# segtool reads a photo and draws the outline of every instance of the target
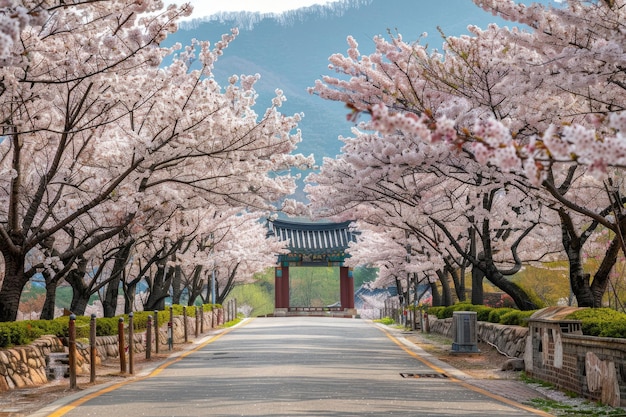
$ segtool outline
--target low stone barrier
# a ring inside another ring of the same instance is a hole
[[[520,326],[511,326],[479,321],[477,324],[477,335],[479,340],[486,342],[497,347],[497,349],[507,356],[514,358],[523,358],[525,353],[526,343],[528,335],[528,328]],[[435,316],[429,315],[429,319],[430,331],[443,335],[449,338],[453,338],[452,331],[453,318],[443,319],[437,319]]]
[[[523,358],[526,373],[533,378],[552,384],[559,389],[572,392],[581,397],[615,407],[626,407],[626,339],[586,336],[582,335],[580,322],[563,319],[575,308],[565,307],[561,308],[549,307],[535,313],[529,320],[529,327],[511,326],[482,322],[477,322],[477,331],[479,339],[491,343],[508,356]],[[452,338],[452,319],[439,319],[429,316],[430,331]]]
[[[48,382],[46,358],[50,353],[67,352],[62,339],[52,335],[47,335],[38,339],[29,345],[0,350],[0,391],[4,391],[32,386],[38,386]],[[96,366],[101,364],[108,359],[119,357],[119,351],[118,336],[98,336],[96,340]],[[196,317],[186,317],[187,330],[185,331],[185,320],[183,316],[174,316],[172,329],[173,337],[173,343],[185,343],[185,332],[189,340],[194,338],[196,331]],[[90,373],[90,345],[77,342],[77,354],[76,361],[78,374]],[[204,312],[204,326],[205,331],[224,324],[224,314],[223,309],[217,309],[210,312]],[[134,353],[144,353],[146,348],[146,333],[134,333]],[[159,329],[159,351],[165,351],[168,347],[168,326],[166,322]],[[126,342],[125,344],[128,348],[128,333],[125,329]],[[128,323],[125,323],[127,329]],[[154,338],[152,343],[154,347]]]
[[[46,357],[49,353],[56,352],[64,352],[64,347],[59,339],[55,336],[44,336],[34,341],[30,346],[17,347],[5,350],[0,350],[0,391],[5,391],[18,388],[41,385],[47,382],[46,365]]]
[[[563,390],[572,392],[586,399],[615,407],[626,407],[626,339],[586,336],[582,334],[581,322],[562,318],[572,309],[560,308],[547,308],[532,315],[529,322],[530,335],[524,359],[526,373],[533,377],[550,383]]]

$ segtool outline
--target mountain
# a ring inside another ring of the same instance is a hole
[[[420,0],[346,0],[325,6],[317,5],[278,15],[241,12],[221,14],[182,24],[181,29],[167,40],[168,44],[179,42],[186,46],[193,38],[215,42],[232,27],[240,27],[240,34],[216,64],[214,77],[223,86],[230,75],[260,73],[261,79],[257,84],[259,112],[265,110],[277,87],[284,91],[288,100],[282,108],[284,114],[305,113],[300,126],[304,138],[297,151],[307,155],[313,153],[317,163],[321,165],[323,157],[336,157],[343,143],[338,140],[339,135],[350,136],[352,124],[346,120],[347,111],[342,104],[325,101],[305,91],[324,75],[329,74],[328,57],[335,53],[343,53],[347,50],[346,37],[351,34],[358,41],[361,53],[370,53],[374,50],[372,40],[373,36],[400,33],[405,41],[417,41],[425,31],[429,35],[426,39],[430,47],[440,49],[443,42],[436,28],[440,27],[446,35],[459,35],[467,33],[467,25],[487,26],[491,21],[505,26],[505,21],[497,19],[476,6],[469,0],[448,0],[435,2]]]

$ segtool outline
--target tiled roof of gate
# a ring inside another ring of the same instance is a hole
[[[348,247],[349,243],[356,240],[356,233],[350,229],[351,221],[340,223],[308,223],[292,222],[281,220],[273,220],[268,223],[269,232],[274,234],[281,241],[289,241],[288,248],[292,254],[335,254],[339,253],[343,254]]]

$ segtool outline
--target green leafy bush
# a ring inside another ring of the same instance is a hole
[[[27,340],[26,333],[27,335],[26,326],[18,326],[13,323],[0,323],[0,345],[4,346],[8,346],[21,345]]]
[[[446,318],[445,315],[445,307],[439,306],[435,306],[437,307],[430,307],[426,310],[427,314],[436,316],[438,319],[442,319]]]
[[[521,311],[514,308],[494,308],[483,305],[475,305],[467,302],[464,302],[444,307],[440,306],[427,308],[427,313],[435,316],[439,319],[452,318],[455,311],[475,311],[477,316],[477,321],[514,325],[527,326],[527,318],[531,316],[535,311]]]
[[[527,326],[528,322],[528,318],[536,311],[529,311],[511,310],[513,311],[506,312],[500,316],[500,324],[508,325]]]
[[[489,313],[488,318],[488,322],[493,323],[500,323],[501,321],[501,317],[505,314],[516,310],[512,308],[493,308]]]
[[[626,314],[607,308],[590,309],[577,310],[566,317],[568,319],[581,321],[583,334],[591,336],[607,337],[626,338]]]
[[[50,320],[31,320],[0,323],[0,348],[22,345],[26,345],[38,338],[48,334],[64,337],[69,337],[69,316],[63,316]],[[96,318],[96,335],[101,336],[114,336],[118,334],[119,320],[123,316],[126,326],[130,320],[127,315],[110,318]],[[91,324],[91,317],[77,315],[75,323],[76,335],[77,339],[89,339]],[[153,311],[133,312],[133,329],[141,331],[147,329],[148,316],[155,316]],[[169,321],[170,314],[169,309],[157,312],[159,325],[163,325]],[[216,308],[221,308],[221,305],[204,304],[202,308],[204,312],[209,312]],[[176,305],[172,307],[173,315],[182,315],[183,306]],[[195,317],[196,307],[187,307],[187,316]]]

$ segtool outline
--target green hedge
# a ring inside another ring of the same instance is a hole
[[[580,320],[582,323],[582,331],[584,335],[592,336],[618,338],[626,338],[626,314],[607,308],[597,308],[593,309],[589,308],[576,311],[565,318],[569,320]],[[451,306],[441,307],[428,307],[427,313],[435,316],[439,319],[451,318],[454,311],[477,311],[477,321],[482,321],[501,324],[527,326],[528,318],[536,311],[522,311],[511,308],[492,308],[481,305],[473,305],[469,303],[458,303]]]
[[[59,337],[69,337],[69,316],[64,316],[50,320],[30,320],[14,322],[0,322],[0,348],[29,344],[43,335],[55,335]],[[128,314],[111,318],[96,318],[96,335],[101,336],[112,336],[118,334],[119,319],[123,316],[125,324],[129,322]],[[91,318],[86,316],[76,316],[76,337],[80,339],[89,338]],[[133,329],[140,331],[147,329],[148,316],[154,316],[154,312],[133,312]],[[169,322],[170,313],[169,308],[158,312],[157,316],[160,324]],[[173,305],[172,310],[174,315],[183,315],[183,305]],[[202,306],[204,312],[209,312],[216,308],[221,308],[221,305],[206,304]],[[189,317],[196,317],[196,307],[187,307],[186,312]]]
[[[570,314],[566,318],[568,319],[581,321],[583,334],[591,336],[622,338],[626,338],[626,314],[607,308],[597,308],[593,309],[589,308],[576,311]]]
[[[527,319],[536,311],[522,311],[511,308],[494,308],[482,305],[475,305],[468,302],[462,302],[450,306],[442,307],[428,307],[427,313],[435,316],[439,319],[452,318],[454,311],[472,311],[476,312],[478,321],[481,321],[501,324],[527,326]]]

